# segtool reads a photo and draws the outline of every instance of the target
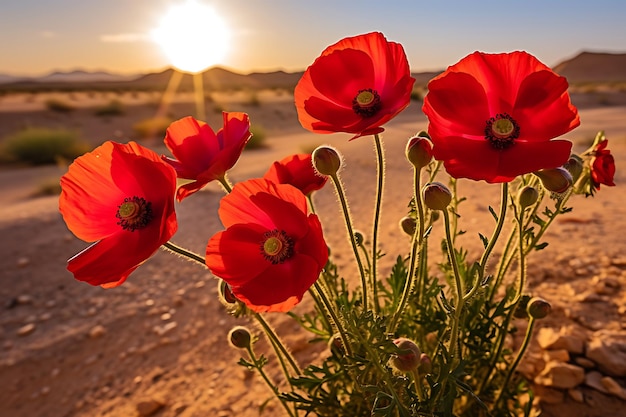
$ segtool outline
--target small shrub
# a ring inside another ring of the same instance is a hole
[[[261,102],[256,92],[252,92],[249,96],[247,102],[244,104],[250,105],[248,106],[259,107],[261,104]]]
[[[418,90],[414,90],[411,92],[410,99],[413,101],[422,101],[423,99],[423,94]]]
[[[133,129],[135,136],[141,139],[150,139],[156,137],[164,137],[167,129],[173,121],[170,117],[155,117],[153,118],[145,119],[140,121],[133,125]]]
[[[252,135],[251,139],[247,142],[246,148],[251,150],[255,149],[259,149],[267,147],[266,140],[266,135],[265,130],[261,127],[257,125],[251,125],[250,132],[251,130]]]
[[[17,162],[37,165],[57,163],[61,160],[72,160],[90,150],[91,148],[88,143],[80,139],[76,132],[63,129],[31,128],[27,128],[8,137],[3,144],[0,152],[2,160],[9,162]]]
[[[124,114],[124,107],[121,101],[113,99],[107,104],[97,108],[94,113],[97,116],[119,116]]]
[[[75,110],[75,107],[68,103],[64,101],[57,99],[47,99],[45,103],[47,109],[54,112],[61,113],[69,113]]]

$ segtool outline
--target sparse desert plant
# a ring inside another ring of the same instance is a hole
[[[113,99],[108,103],[99,107],[97,107],[94,113],[97,116],[119,116],[124,114],[124,108],[123,103],[119,100]]]
[[[168,117],[163,116],[161,117],[155,117],[142,120],[138,122],[133,125],[133,131],[135,135],[138,139],[148,139],[165,135],[166,130],[173,120]]]
[[[47,109],[54,112],[61,113],[69,113],[75,110],[74,106],[60,99],[54,98],[46,100],[45,104]]]
[[[250,150],[257,149],[266,148],[267,146],[266,140],[267,136],[264,128],[258,125],[251,125],[250,131],[252,134],[252,136],[248,142],[247,141],[246,149]]]
[[[422,101],[423,99],[423,95],[421,91],[415,89],[411,92],[410,97],[412,101]]]
[[[91,149],[88,143],[80,139],[76,132],[64,129],[52,129],[31,127],[20,131],[6,138],[0,150],[0,159],[6,162],[14,162],[38,165],[56,163],[61,160],[72,160]]]
[[[55,177],[56,178],[49,178],[39,183],[32,195],[32,197],[39,197],[59,195],[61,192],[61,187],[60,183],[59,178]]]
[[[259,107],[261,104],[261,102],[258,96],[257,92],[251,92],[246,103],[244,103],[244,104],[255,107]]]

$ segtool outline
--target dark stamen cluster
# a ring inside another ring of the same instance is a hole
[[[147,226],[153,218],[153,212],[151,206],[151,202],[146,201],[143,197],[126,197],[123,202],[118,207],[118,211],[115,216],[120,220],[116,223],[124,229],[133,232],[138,229],[141,229]],[[124,216],[119,212],[122,210],[122,206],[129,203],[136,205],[136,210],[132,216]]]
[[[379,95],[376,90],[370,89],[365,89],[359,91],[355,97],[352,102],[352,107],[355,113],[359,115],[364,118],[368,118],[373,116],[381,110],[382,104],[381,99]],[[367,104],[360,103],[358,99],[360,94],[365,92],[369,92],[374,96],[373,100]]]
[[[485,139],[489,141],[492,147],[499,150],[506,149],[513,145],[515,140],[520,136],[520,128],[516,121],[509,115],[505,113],[500,113],[488,120],[484,131],[485,135]],[[513,131],[508,135],[504,137],[498,136],[493,132],[493,123],[503,119],[507,119],[513,124]]]
[[[290,258],[294,255],[294,240],[281,230],[275,229],[264,233],[264,238],[260,245],[261,254],[270,262],[273,264],[279,264]],[[268,254],[265,249],[265,243],[272,238],[278,239],[282,245],[280,251],[275,254]]]

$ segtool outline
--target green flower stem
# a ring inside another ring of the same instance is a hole
[[[225,175],[219,178],[218,179],[219,183],[221,184],[224,191],[228,194],[231,192],[233,187],[226,176],[226,174],[223,174]]]
[[[343,188],[342,184],[337,174],[336,173],[331,176],[340,201],[348,234],[352,247],[355,258],[356,259],[360,275],[363,294],[363,309],[368,311],[368,286],[365,271],[358,250],[357,242],[355,237],[346,197]]]
[[[328,318],[327,314],[325,312],[326,310],[319,297],[316,292],[311,289],[309,289],[309,293],[313,299],[317,307],[321,314],[321,316],[324,322],[325,327],[328,331],[328,333],[332,336],[334,331],[333,327],[331,323]]]
[[[377,271],[378,249],[378,241],[380,214],[381,213],[384,184],[384,174],[385,170],[384,157],[384,152],[381,139],[379,135],[375,133],[374,137],[377,159],[377,184],[375,206],[373,222],[372,243],[371,274],[373,304],[375,313],[379,313],[380,309],[377,293]]]
[[[531,339],[533,329],[535,322],[535,318],[531,316],[528,325],[523,342],[515,358],[506,375],[500,391],[493,405],[492,411],[496,409],[501,401],[508,385],[513,374],[520,362],[528,346]]]
[[[275,396],[281,403],[287,412],[291,417],[297,417],[297,411],[292,410],[284,400],[280,397],[280,393],[276,385],[273,384],[273,383],[263,369],[263,365],[261,361],[257,358],[251,346],[248,346],[246,349],[251,360],[268,387],[271,389]]]
[[[312,192],[306,196],[309,204],[309,207],[311,211],[311,213],[315,214],[316,213],[312,197]]]
[[[282,342],[274,330],[264,318],[258,313],[253,313],[254,317],[259,323],[263,329],[265,333],[270,340],[276,351],[277,356],[285,358],[293,370],[297,375],[301,375],[302,372],[294,358],[289,351]],[[287,371],[286,375],[289,381],[289,374]]]
[[[500,211],[496,226],[479,263],[480,267],[477,274],[476,279],[470,291],[464,296],[464,300],[466,301],[472,298],[480,287],[484,277],[486,265],[498,239],[501,233],[506,215],[508,202],[508,183],[504,182],[501,188],[501,204]]]
[[[414,169],[414,199],[416,203],[418,227],[416,229],[412,238],[412,242],[409,265],[408,274],[400,301],[391,320],[388,328],[391,333],[395,332],[399,320],[403,313],[412,292],[415,286],[416,281],[415,276],[417,260],[421,253],[423,257],[423,240],[425,224],[424,221],[424,213],[422,197],[420,191],[421,169]],[[420,271],[418,276],[422,278],[422,268],[419,268]]]
[[[459,336],[459,326],[465,299],[463,297],[464,291],[456,256],[454,251],[453,240],[451,234],[450,216],[447,210],[442,210],[444,218],[447,246],[449,261],[452,267],[455,281],[455,284],[457,292],[451,333],[450,342],[448,350],[453,357],[456,364],[460,360],[461,352],[457,345],[457,341]]]
[[[518,229],[518,235],[519,239],[518,243],[519,249],[519,258],[518,262],[519,274],[519,284],[517,292],[515,297],[512,302],[512,308],[515,309],[522,296],[523,291],[525,286],[526,278],[526,254],[524,246],[524,225],[523,221],[524,213],[524,209],[517,217],[517,211],[514,205],[514,209],[516,212],[516,217]]]
[[[348,356],[353,356],[353,350],[347,334],[335,310],[335,307],[331,303],[319,283],[315,282],[314,287],[316,291],[319,298],[322,302],[325,307],[326,311],[330,316],[332,320],[334,325],[338,332],[345,349]]]
[[[415,386],[416,393],[418,398],[421,403],[425,400],[425,397],[422,384],[422,377],[419,373],[417,369],[415,369],[411,371],[411,375],[413,378]]]
[[[172,243],[172,242],[168,241],[162,245],[162,248],[166,249],[172,252],[180,255],[185,257],[190,260],[202,265],[202,266],[206,268],[205,258],[197,254],[179,246]]]

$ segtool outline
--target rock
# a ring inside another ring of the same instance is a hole
[[[609,393],[626,401],[626,390],[622,387],[621,387],[617,381],[610,377],[606,376],[606,377],[601,378],[600,382],[606,389]]]
[[[621,377],[626,376],[626,338],[624,335],[610,334],[603,332],[599,332],[587,343],[587,348],[586,357],[596,363],[601,371],[607,375]]]
[[[22,294],[17,297],[17,303],[21,305],[32,304],[33,300],[32,296],[31,296],[27,294]]]
[[[548,363],[542,372],[534,380],[537,384],[550,387],[564,389],[573,388],[584,382],[585,378],[585,374],[584,369],[578,366],[566,363],[553,361]]]
[[[163,336],[169,332],[177,327],[177,322],[173,321],[169,322],[162,326],[154,326],[153,330],[157,335],[162,336]]]
[[[533,389],[535,393],[539,398],[541,402],[549,404],[561,404],[564,400],[564,392],[560,390],[540,385]]]
[[[28,266],[30,263],[30,259],[26,257],[21,257],[17,259],[16,264],[17,267],[22,268]]]
[[[604,393],[608,393],[607,389],[604,386],[601,382],[603,375],[599,372],[595,371],[591,371],[586,374],[584,384],[600,392]]]
[[[541,328],[537,334],[536,340],[542,349],[551,350],[564,349],[573,354],[579,354],[583,353],[584,347],[584,340],[579,336],[568,333],[568,330],[557,331],[551,328]]]
[[[103,336],[106,332],[106,329],[101,325],[95,325],[89,332],[89,337],[93,339],[99,338]]]
[[[139,402],[136,406],[137,413],[141,417],[147,417],[151,416],[155,414],[165,406],[165,404],[163,401],[156,399],[149,399],[151,400],[143,401]]]
[[[574,389],[569,389],[567,392],[568,396],[573,400],[579,403],[583,403],[584,401],[584,396],[581,390],[576,388],[572,388]]]
[[[34,323],[28,323],[18,329],[16,334],[19,336],[26,336],[32,333],[36,330],[36,324]]]
[[[578,357],[573,361],[577,364],[583,367],[583,368],[590,369],[595,367],[595,362],[591,361],[591,360],[584,357]]]
[[[557,350],[548,350],[544,351],[544,358],[546,362],[550,362],[554,361],[561,362],[569,362],[570,358],[569,352],[567,350],[563,349],[559,349]]]

